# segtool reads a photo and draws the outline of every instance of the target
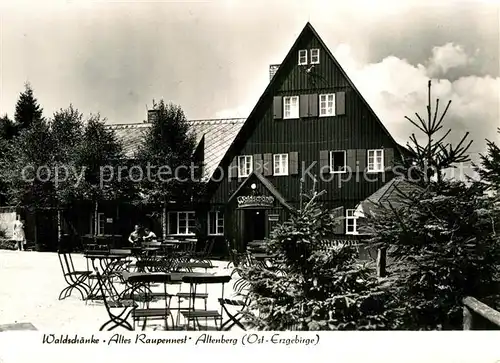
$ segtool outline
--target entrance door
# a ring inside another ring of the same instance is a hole
[[[266,237],[265,210],[246,210],[244,218],[245,222],[245,229],[244,238],[245,244],[250,241],[258,240],[262,240]]]

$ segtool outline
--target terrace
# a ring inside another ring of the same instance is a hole
[[[23,327],[15,324],[30,323],[38,330],[49,331],[59,330],[84,331],[96,331],[110,319],[102,300],[96,299],[83,300],[78,291],[73,290],[71,295],[61,301],[58,298],[62,290],[68,286],[63,277],[57,253],[22,252],[5,250],[0,250],[0,268],[2,275],[0,287],[0,330],[23,329]],[[221,297],[221,290],[219,284],[207,285],[207,310],[220,310],[220,305],[217,299]],[[213,266],[210,270],[211,274],[218,276],[229,276],[232,270],[225,261],[211,261]],[[83,254],[72,254],[75,270],[85,270],[88,262]],[[164,330],[164,324],[162,320],[149,320],[144,330]],[[174,294],[178,291],[189,292],[189,284],[183,283],[179,286],[172,286]],[[226,284],[224,296],[229,298],[234,295],[232,288],[232,281]],[[214,331],[215,327],[213,321],[207,321],[203,328]],[[142,323],[136,325],[135,330],[142,330]],[[161,301],[151,303],[161,306]],[[176,305],[177,301],[172,300],[172,306]],[[178,317],[174,313],[174,321]]]

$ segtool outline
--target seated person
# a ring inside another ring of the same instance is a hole
[[[142,237],[140,233],[140,229],[139,225],[135,225],[134,230],[130,235],[128,239],[129,242],[133,245],[135,245],[142,241]]]
[[[145,237],[144,235],[143,240],[148,242],[155,241],[156,241],[157,237],[154,232],[152,232],[149,228],[145,228]]]

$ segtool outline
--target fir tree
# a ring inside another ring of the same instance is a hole
[[[239,265],[237,269],[239,275],[248,282],[251,305],[246,312],[247,321],[251,326],[261,330],[368,330],[385,329],[388,325],[388,318],[385,314],[383,304],[385,293],[382,285],[378,283],[373,267],[369,264],[358,264],[356,248],[348,245],[337,246],[332,248],[329,243],[335,238],[333,232],[337,223],[344,223],[336,217],[334,213],[323,208],[316,201],[324,193],[313,193],[305,206],[284,223],[276,228],[267,242],[268,253],[275,255],[269,265],[257,264]]]
[[[410,141],[407,146],[412,156],[403,159],[403,165],[406,170],[406,177],[417,182],[417,183],[426,187],[435,177],[439,185],[443,178],[443,171],[449,168],[455,168],[457,163],[463,163],[471,161],[467,152],[473,140],[467,141],[468,135],[467,131],[457,145],[454,146],[446,141],[451,131],[451,128],[441,136],[437,134],[442,130],[444,118],[451,104],[450,100],[441,115],[439,115],[439,99],[436,100],[435,108],[433,111],[431,100],[431,81],[428,82],[428,93],[427,118],[426,120],[417,113],[415,115],[418,121],[415,121],[408,116],[404,117],[419,130],[423,135],[424,142],[419,142],[415,134],[411,134]]]
[[[467,142],[467,132],[455,148],[445,141],[449,131],[435,141],[436,132],[442,128],[442,120],[449,106],[438,120],[438,101],[432,118],[429,83],[428,119],[426,123],[417,113],[420,124],[412,121],[424,134],[428,142],[422,146],[413,134],[410,139],[413,157],[406,161],[410,177],[417,177],[419,184],[426,187],[407,193],[400,191],[401,203],[397,209],[390,205],[379,205],[375,214],[365,215],[367,228],[371,235],[368,241],[372,246],[386,250],[393,261],[388,267],[391,281],[390,294],[394,308],[393,328],[425,330],[446,329],[460,329],[462,322],[462,298],[470,296],[489,302],[497,287],[500,255],[500,242],[498,237],[500,218],[498,207],[488,198],[483,195],[483,188],[477,183],[468,184],[444,178],[443,171],[459,162],[469,161],[467,151],[472,141]]]
[[[15,110],[15,114],[14,118],[16,123],[17,131],[19,132],[25,129],[30,128],[32,124],[39,122],[44,118],[42,116],[43,110],[34,96],[33,91],[29,83],[26,83],[24,92],[21,93],[17,102]]]
[[[479,157],[481,162],[479,166],[475,165],[475,169],[480,176],[483,183],[490,189],[497,192],[500,190],[500,147],[494,142],[486,139],[487,143],[487,153]],[[500,135],[500,127],[497,131]]]

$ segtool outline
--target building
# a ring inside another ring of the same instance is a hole
[[[236,119],[190,121],[197,138],[205,166],[204,175],[207,184],[208,204],[195,206],[170,206],[166,234],[176,236],[191,236],[196,232],[202,240],[215,238],[220,250],[228,241],[241,250],[250,240],[261,240],[268,236],[274,224],[285,220],[299,205],[301,192],[311,189],[315,179],[319,190],[327,190],[321,201],[328,207],[334,208],[345,217],[345,223],[336,230],[340,239],[356,239],[358,235],[355,210],[359,203],[377,191],[393,178],[394,161],[402,157],[404,150],[392,137],[311,25],[307,23],[281,64],[270,66],[270,82],[246,120]],[[110,126],[126,146],[129,153],[133,152],[140,139],[140,129],[148,127],[147,123]],[[106,231],[106,223],[113,220],[103,213],[99,225]]]

